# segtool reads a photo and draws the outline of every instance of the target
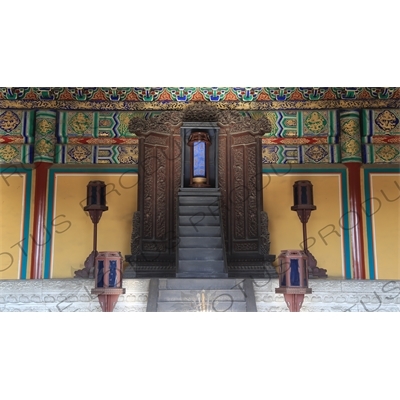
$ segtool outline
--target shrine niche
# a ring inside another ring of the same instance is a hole
[[[221,110],[211,105],[199,103],[187,106],[183,111],[167,111],[147,120],[132,117],[128,129],[139,137],[139,172],[138,211],[134,214],[131,247],[132,254],[125,257],[131,266],[125,271],[125,277],[144,276],[203,276],[216,277],[220,276],[267,277],[277,276],[271,264],[275,257],[269,254],[268,216],[262,209],[261,136],[271,129],[269,120],[264,117],[256,119],[237,111]],[[200,214],[206,212],[194,223],[194,216],[187,214],[190,207],[184,208],[180,200],[191,201],[202,196],[215,200],[210,206],[214,212],[209,214],[205,207],[198,204]],[[206,247],[207,238],[198,241],[192,234],[189,238],[183,238],[183,232],[189,229],[189,222],[200,230],[218,232],[219,220],[222,234],[214,233],[214,240],[210,240],[210,247]],[[197,253],[199,257],[191,260],[189,264],[199,266],[193,273],[178,266],[184,266],[187,253]],[[210,253],[214,243],[222,241],[218,262],[211,255],[203,260],[200,255]],[[203,249],[195,247],[183,248],[183,243],[202,242]],[[204,266],[210,264],[209,276]],[[212,216],[218,221],[213,224]]]

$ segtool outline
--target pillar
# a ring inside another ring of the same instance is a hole
[[[35,180],[34,207],[32,241],[32,246],[30,279],[42,279],[44,247],[49,238],[46,238],[45,221],[47,193],[48,175],[48,171],[52,164],[54,159],[55,138],[56,124],[56,112],[48,110],[37,110],[36,115],[34,153],[34,163],[36,175]]]
[[[349,111],[340,111],[340,137],[341,155],[342,163],[347,167],[349,187],[349,227],[344,226],[344,229],[349,229],[351,241],[351,254],[353,270],[353,279],[365,279],[365,264],[363,234],[363,227],[361,199],[361,167],[362,163],[361,142],[360,115],[359,111],[355,110]]]

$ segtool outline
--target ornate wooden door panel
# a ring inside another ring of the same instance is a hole
[[[151,252],[161,255],[166,255],[171,253],[171,247],[169,241],[173,235],[174,227],[173,220],[174,216],[173,209],[173,186],[174,182],[171,178],[174,166],[173,163],[173,142],[171,136],[153,133],[151,133],[141,140],[142,163],[140,173],[140,188],[143,194],[139,200],[139,209],[142,210],[142,222],[141,227],[142,247],[141,249],[143,253]]]
[[[261,175],[258,170],[259,149],[259,145],[255,136],[249,133],[230,134],[228,141],[229,143],[229,158],[228,162],[230,170],[230,178],[228,183],[227,200],[228,228],[230,232],[229,239],[230,239],[229,248],[231,254],[247,252],[258,252],[259,248],[259,213],[261,201],[261,189],[259,191]]]

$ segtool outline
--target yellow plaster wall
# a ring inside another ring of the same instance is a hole
[[[26,173],[18,172],[9,175],[6,171],[0,180],[0,213],[1,217],[0,232],[0,270],[0,279],[20,279],[22,256],[22,250],[20,246],[24,245],[25,241],[29,242],[29,238],[24,236],[24,231],[23,229],[25,213],[25,198],[31,198],[31,193],[26,193]],[[29,278],[30,250],[28,253],[28,262],[27,269]],[[31,200],[31,216],[33,212],[33,203]]]
[[[86,188],[89,181],[94,180],[100,180],[105,182],[107,186],[107,201],[108,211],[104,212],[98,226],[98,239],[97,250],[102,251],[110,250],[121,251],[122,255],[130,254],[130,242],[132,230],[132,220],[133,214],[137,209],[137,174],[107,173],[90,173],[69,174],[60,173],[55,175],[55,204],[53,216],[54,225],[53,230],[52,267],[51,278],[69,278],[74,276],[74,271],[84,268],[84,261],[93,249],[93,225],[88,214],[82,209],[86,204]]]
[[[293,203],[293,184],[298,180],[310,180],[313,185],[314,204],[317,208],[312,214],[307,224],[308,247],[310,251],[318,261],[317,265],[327,270],[328,277],[344,278],[345,272],[342,244],[343,233],[341,227],[341,199],[340,178],[339,174],[313,174],[305,172],[300,174],[294,173],[281,176],[263,174],[263,206],[269,217],[269,229],[271,244],[270,254],[279,255],[283,249],[300,249],[302,245],[302,225],[295,211],[290,210]]]
[[[371,194],[374,199],[370,202],[373,208],[371,211],[372,216],[373,240],[375,259],[375,271],[377,279],[400,279],[400,174],[391,174],[373,173],[370,175],[371,183]]]

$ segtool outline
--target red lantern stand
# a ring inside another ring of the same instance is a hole
[[[279,264],[279,288],[274,289],[276,293],[284,294],[285,300],[290,312],[299,312],[304,300],[304,295],[312,293],[312,289],[308,287],[308,279],[307,256],[305,252],[301,250],[283,250],[278,258]]]
[[[91,290],[91,293],[97,295],[103,312],[112,312],[121,294],[125,294],[126,289],[122,287],[122,274],[123,268],[122,264],[123,260],[121,253],[114,251],[101,251],[95,259],[95,288]]]
[[[87,204],[84,210],[88,212],[94,225],[93,242],[94,265],[95,287],[90,293],[97,295],[103,312],[112,312],[118,300],[120,294],[124,294],[126,290],[122,288],[122,257],[121,253],[115,251],[101,252],[97,253],[97,226],[101,218],[103,212],[108,210],[106,203],[106,184],[102,181],[90,181],[87,186]]]

